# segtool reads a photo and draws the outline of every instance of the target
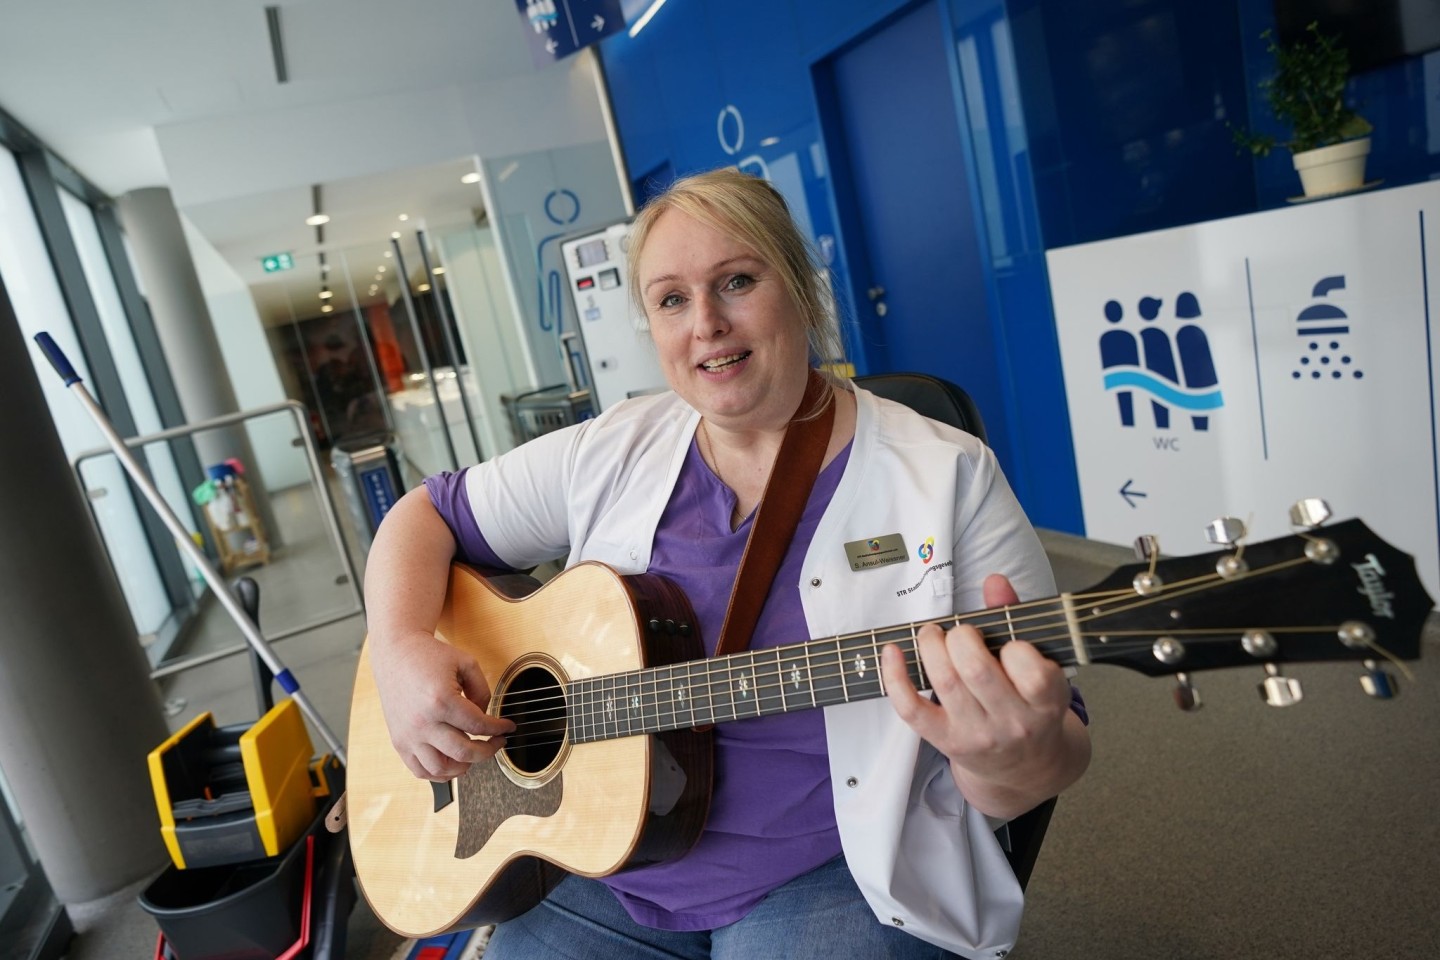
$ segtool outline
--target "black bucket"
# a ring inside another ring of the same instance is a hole
[[[170,865],[140,894],[139,905],[156,919],[170,953],[182,960],[269,960],[294,956],[309,940],[310,900],[315,862],[315,830],[314,826],[279,857],[241,863],[181,870]]]

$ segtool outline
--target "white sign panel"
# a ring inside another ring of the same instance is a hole
[[[1167,554],[1204,550],[1203,526],[1227,514],[1248,521],[1251,540],[1290,533],[1288,506],[1301,497],[1324,497],[1339,519],[1358,515],[1385,539],[1415,556],[1426,589],[1440,598],[1437,520],[1436,414],[1432,341],[1440,306],[1434,286],[1440,279],[1440,184],[1431,183],[1293,206],[1289,208],[1047,252],[1087,536],[1120,544],[1152,532]]]

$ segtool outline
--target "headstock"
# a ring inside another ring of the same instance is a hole
[[[1330,511],[1320,500],[1297,503],[1291,514],[1297,534],[1255,544],[1244,543],[1244,525],[1233,517],[1218,520],[1207,528],[1207,537],[1224,547],[1220,552],[1162,560],[1153,536],[1136,541],[1141,563],[1124,566],[1090,589],[1071,596],[1088,662],[1118,664],[1150,676],[1177,675],[1176,701],[1184,709],[1195,709],[1201,702],[1189,677],[1196,672],[1255,664],[1267,672],[1259,690],[1268,703],[1284,707],[1302,698],[1298,682],[1282,674],[1283,663],[1356,660],[1366,664],[1361,686],[1373,697],[1388,698],[1398,689],[1394,679],[1380,664],[1419,658],[1421,627],[1434,604],[1417,578],[1413,559],[1376,536],[1359,519],[1321,528]]]

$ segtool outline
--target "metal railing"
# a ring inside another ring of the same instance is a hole
[[[263,636],[267,641],[275,642],[346,620],[365,611],[357,570],[344,539],[341,523],[309,428],[307,408],[296,400],[279,403],[252,409],[125,440],[126,446],[132,449],[142,448],[150,444],[188,437],[199,432],[236,425],[244,421],[288,411],[295,420],[298,435],[302,441],[310,475],[322,508],[321,513],[328,533],[345,567],[346,578],[355,606],[328,617]],[[151,672],[152,679],[157,679],[250,651],[244,642],[233,646],[155,666]],[[83,451],[71,459],[72,468],[83,492],[86,486],[81,469],[86,461],[104,455],[115,456],[108,446]],[[92,520],[99,526],[92,503],[91,508]]]

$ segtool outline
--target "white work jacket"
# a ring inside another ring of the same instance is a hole
[[[857,388],[857,432],[843,475],[811,542],[798,588],[812,639],[921,621],[982,607],[981,584],[989,573],[1007,574],[1022,600],[1053,595],[1054,583],[1044,552],[990,452],[978,439]],[[881,699],[827,707],[825,721],[837,823],[848,866],[878,919],[965,957],[995,959],[1011,950],[1018,930],[1024,898],[993,831],[998,824],[965,803],[951,777],[947,759],[901,722],[889,703]],[[550,434],[467,473],[467,491],[491,548],[506,562],[520,569],[568,552],[567,565],[597,559],[627,574],[647,571],[656,528],[695,432],[699,415],[672,393],[626,401],[580,426]],[[868,563],[860,552],[877,540],[888,563]],[[526,491],[524,510],[507,491]]]

